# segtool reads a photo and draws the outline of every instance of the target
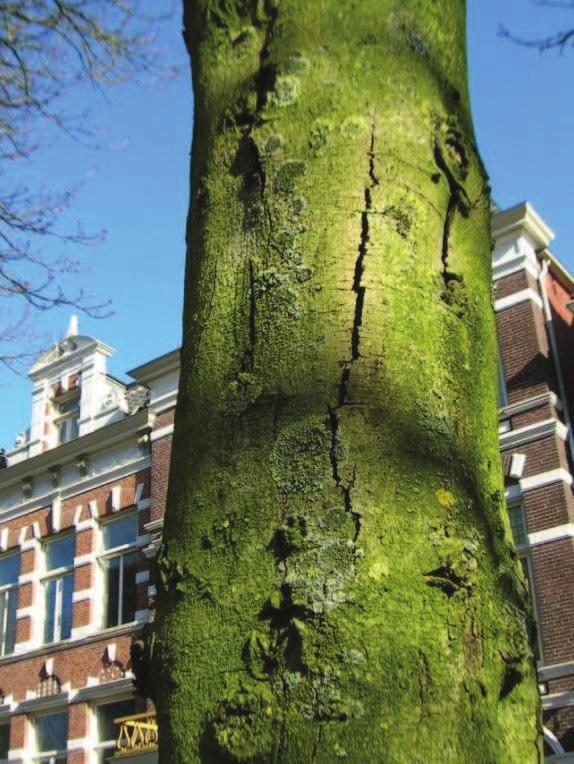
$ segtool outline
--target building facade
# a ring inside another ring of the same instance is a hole
[[[128,761],[154,761],[157,735],[151,704],[134,696],[129,651],[134,636],[154,615],[153,559],[161,538],[179,374],[179,352],[171,352],[129,372],[131,382],[124,383],[107,374],[107,360],[114,351],[102,342],[80,334],[73,319],[66,338],[44,353],[29,372],[33,387],[30,430],[19,435],[0,474],[0,762],[67,762],[74,764],[105,762],[121,754]],[[501,359],[500,439],[511,528],[530,585],[538,626],[538,670],[544,713],[546,751],[549,761],[574,761],[574,445],[569,412],[574,410],[573,312],[574,280],[548,250],[553,234],[528,203],[494,214],[494,299]]]

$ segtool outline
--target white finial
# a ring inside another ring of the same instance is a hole
[[[73,314],[70,319],[66,335],[66,338],[76,336],[78,335],[78,319],[77,315]]]

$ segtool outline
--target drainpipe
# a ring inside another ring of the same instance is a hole
[[[546,277],[548,273],[548,260],[545,256],[545,249],[538,252],[542,260],[542,267],[538,277],[539,288],[542,297],[544,317],[556,374],[557,381],[560,397],[563,407],[563,414],[567,430],[567,435],[571,464],[574,469],[574,436],[573,436],[570,416],[563,375],[558,351],[558,347],[554,330],[550,305],[546,288]]]

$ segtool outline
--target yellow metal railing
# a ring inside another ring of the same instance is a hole
[[[116,750],[115,757],[125,756],[143,752],[153,751],[157,749],[158,743],[158,729],[155,712],[149,712],[117,718],[113,722],[120,727],[116,744]]]

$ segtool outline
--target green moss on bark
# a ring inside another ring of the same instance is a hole
[[[528,634],[528,609],[523,583],[512,555],[502,497],[496,425],[496,356],[490,293],[489,203],[487,181],[476,151],[468,104],[462,0],[362,0],[343,4],[337,0],[190,0],[184,4],[196,99],[182,370],[163,549],[159,559],[158,607],[152,649],[141,647],[160,721],[160,759],[172,762],[430,762],[434,764],[531,762],[540,761],[538,701]]]

